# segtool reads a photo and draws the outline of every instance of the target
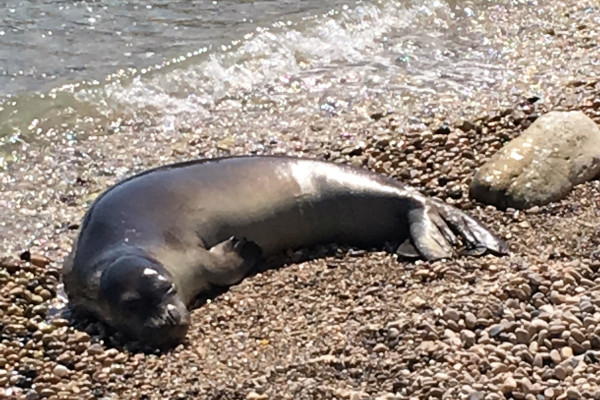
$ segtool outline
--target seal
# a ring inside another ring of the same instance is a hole
[[[141,173],[116,184],[98,197],[85,216],[72,251],[64,264],[63,279],[72,308],[87,310],[129,336],[151,347],[169,347],[181,341],[189,326],[189,307],[200,293],[216,286],[223,287],[237,283],[265,256],[275,255],[286,250],[326,243],[336,243],[365,247],[396,243],[398,255],[432,260],[452,257],[460,239],[470,254],[478,255],[488,252],[505,255],[508,246],[479,222],[450,205],[425,196],[393,179],[362,169],[324,161],[287,157],[263,156],[247,156],[192,161],[164,166]]]

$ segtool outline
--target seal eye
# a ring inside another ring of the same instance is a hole
[[[173,294],[176,290],[175,285],[171,282],[169,280],[163,279],[158,279],[153,282],[153,285],[156,292],[164,295],[165,294],[169,295]]]
[[[125,306],[126,308],[131,310],[136,309],[138,309],[140,305],[140,299],[131,299],[126,301],[125,302]]]
[[[140,308],[142,304],[142,300],[140,295],[136,293],[126,292],[122,297],[121,303],[125,309],[129,310],[129,311],[141,309]]]

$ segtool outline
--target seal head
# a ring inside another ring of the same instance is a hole
[[[169,273],[158,262],[136,255],[121,256],[105,269],[100,278],[100,297],[104,304],[100,305],[103,309],[108,320],[117,328],[129,336],[137,338],[147,345],[162,348],[169,347],[181,341],[187,332],[189,325],[189,311],[179,295]]]

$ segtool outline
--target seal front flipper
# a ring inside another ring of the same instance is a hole
[[[420,255],[427,260],[433,260],[445,258],[451,258],[454,254],[451,243],[455,239],[453,235],[447,238],[444,234],[448,234],[449,229],[440,229],[439,225],[441,221],[435,219],[439,218],[431,208],[428,204],[413,208],[408,213],[408,218],[410,234],[412,239],[412,243]],[[401,247],[406,245],[404,243]]]
[[[253,242],[244,238],[238,239],[232,236],[228,239],[215,245],[208,250],[211,255],[210,260],[204,266],[210,283],[219,286],[226,286],[234,284],[238,282],[247,275],[250,270],[257,264],[261,257],[262,253],[262,249]]]

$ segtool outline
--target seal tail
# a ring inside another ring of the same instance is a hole
[[[508,254],[508,248],[505,242],[492,233],[480,222],[461,211],[440,201],[431,199],[422,207],[417,207],[409,211],[408,218],[412,243],[419,255],[428,260],[434,260],[444,258],[451,258],[455,253],[453,249],[459,243],[456,235],[460,236],[468,254],[478,256],[489,252],[500,255]],[[410,254],[405,243],[397,250],[400,255]]]

